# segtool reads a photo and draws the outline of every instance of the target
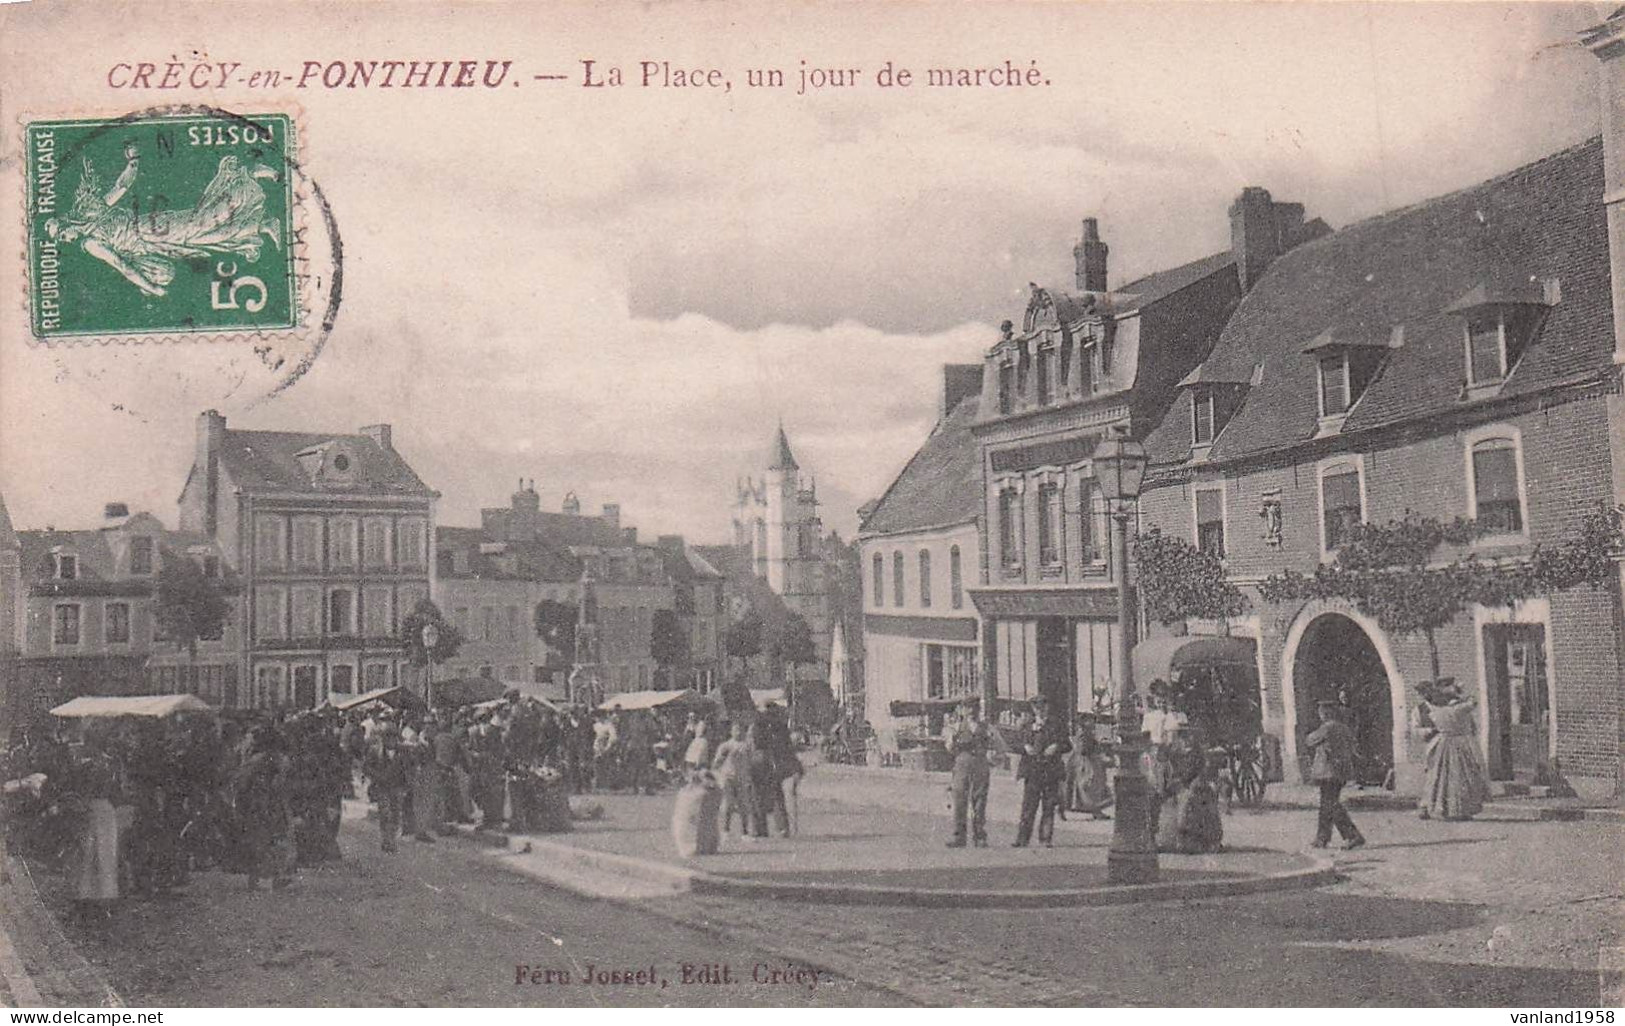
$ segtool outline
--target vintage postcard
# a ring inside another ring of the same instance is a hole
[[[1625,982],[1625,10],[1579,4],[754,2],[30,2],[0,8],[0,1005],[68,1009],[255,1009],[651,1007],[1124,1007],[1497,1008],[1514,1023],[1612,1024]]]

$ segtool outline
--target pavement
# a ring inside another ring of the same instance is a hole
[[[246,891],[243,878],[208,872],[168,899],[131,900],[89,918],[67,914],[66,877],[38,868],[26,880],[38,913],[20,916],[13,890],[1,892],[0,924],[16,957],[0,957],[1,997],[19,1003],[19,964],[45,1004],[71,1007],[126,1002],[133,1006],[608,1005],[1208,1005],[1594,1007],[1625,992],[1625,831],[1618,823],[1511,818],[1460,823],[1422,822],[1405,809],[1355,809],[1370,846],[1354,852],[1334,851],[1336,882],[1307,889],[1094,907],[968,908],[772,900],[709,893],[671,883],[691,870],[674,856],[640,858],[634,843],[656,847],[673,798],[596,795],[604,819],[564,838],[513,838],[506,849],[461,842],[405,843],[400,855],[382,855],[363,806],[353,805],[343,826],[344,862],[308,869],[288,892]],[[942,777],[819,766],[802,784],[803,833],[790,841],[727,848],[739,877],[792,872],[844,873],[825,848],[932,858],[930,873],[989,880],[1013,873],[1075,883],[1111,825],[1074,820],[1058,825],[1055,850],[1012,850],[1015,785],[995,780],[990,833],[1003,849],[952,851],[940,847],[949,826]],[[1266,851],[1296,856],[1314,827],[1311,809],[1273,807],[1226,816],[1227,841],[1238,860]],[[586,855],[582,873],[605,878],[604,858],[635,864],[615,901],[540,883],[521,863],[568,863],[550,847]],[[585,976],[613,968],[633,975],[647,967],[646,983],[580,985]],[[877,872],[909,871],[910,863],[892,862]],[[895,834],[888,847],[862,833]]]

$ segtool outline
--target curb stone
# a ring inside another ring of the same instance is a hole
[[[88,961],[63,931],[55,915],[44,905],[27,864],[17,857],[8,854],[3,857],[6,881],[0,890],[6,897],[5,905],[12,921],[22,920],[44,935],[41,940],[49,950],[45,952],[29,952],[36,957],[49,957],[51,965],[37,967],[27,976],[41,999],[51,1004],[73,1007],[126,1007],[123,1000],[96,967]],[[24,955],[24,973],[28,972],[28,956]],[[26,996],[14,993],[14,999]]]

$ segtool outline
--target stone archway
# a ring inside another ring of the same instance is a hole
[[[1310,757],[1301,740],[1319,724],[1314,705],[1324,697],[1340,698],[1349,706],[1348,720],[1356,735],[1359,751],[1356,768],[1357,782],[1380,786],[1393,768],[1402,743],[1398,733],[1403,721],[1403,682],[1381,630],[1367,618],[1341,603],[1315,602],[1302,609],[1287,637],[1282,660],[1284,710],[1289,718],[1287,740],[1304,780],[1308,779]]]

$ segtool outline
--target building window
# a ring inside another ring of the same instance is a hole
[[[1320,417],[1338,416],[1347,412],[1351,404],[1348,360],[1345,352],[1321,357],[1318,361],[1320,408]]]
[[[220,562],[219,557],[212,555],[205,555],[202,560],[202,571],[205,577],[212,578],[216,578],[220,576]]]
[[[284,602],[284,591],[276,588],[257,588],[254,596],[256,637],[262,639],[283,638],[285,629]]]
[[[931,559],[929,551],[921,550],[918,555],[919,591],[921,608],[930,608],[932,604]]]
[[[293,521],[292,563],[294,567],[301,569],[321,569],[322,538],[322,523],[319,518],[309,517],[296,517]]]
[[[872,573],[871,592],[872,604],[876,607],[884,606],[884,556],[880,553],[875,553],[872,558]]]
[[[352,632],[354,619],[353,614],[354,595],[349,589],[335,589],[328,596],[328,633],[335,635],[347,635]]]
[[[131,639],[130,606],[126,603],[108,603],[104,610],[104,638],[108,644],[128,644]]]
[[[1044,483],[1039,488],[1038,495],[1040,512],[1039,533],[1039,556],[1041,565],[1048,567],[1060,566],[1063,560],[1062,537],[1062,507],[1060,486],[1055,483]]]
[[[59,604],[54,607],[53,620],[53,643],[58,646],[77,646],[80,642],[81,607],[77,604]]]
[[[483,665],[478,668],[477,674],[480,678],[487,679],[494,679],[494,667],[490,665]]]
[[[1521,534],[1524,530],[1524,522],[1517,440],[1511,437],[1495,437],[1476,442],[1471,447],[1472,514],[1480,526],[1492,534]]]
[[[131,538],[130,559],[131,574],[138,576],[148,576],[154,572],[154,543],[152,538],[144,536]]]
[[[1200,488],[1195,491],[1196,544],[1201,552],[1210,552],[1222,558],[1225,554],[1225,531],[1222,489],[1218,488]]]
[[[1043,349],[1038,352],[1036,362],[1036,400],[1039,405],[1048,405],[1051,399],[1051,379],[1050,368],[1051,352],[1047,349]]]
[[[956,545],[950,549],[950,599],[952,608],[961,609],[963,605],[962,559],[960,548]]]
[[[905,599],[905,570],[903,554],[899,551],[893,551],[893,606],[903,607]]]
[[[397,540],[399,564],[403,567],[419,569],[426,565],[425,537],[424,522],[414,518],[407,518],[399,521],[397,525]]]
[[[1347,541],[1353,529],[1364,521],[1359,466],[1342,462],[1322,470],[1321,485],[1323,550],[1330,554]]]
[[[255,547],[256,561],[262,566],[268,568],[281,568],[285,561],[285,531],[283,518],[263,515],[255,519]]]
[[[391,613],[391,590],[387,588],[369,588],[364,591],[362,615],[365,634],[370,637],[383,638],[393,634],[393,621]],[[466,629],[466,623],[460,626]]]
[[[390,520],[384,517],[369,517],[364,521],[363,532],[363,553],[365,565],[369,570],[389,567],[390,546]]]
[[[1498,382],[1505,377],[1505,365],[1501,317],[1496,315],[1470,319],[1467,326],[1467,339],[1469,383],[1473,385]]]
[[[262,666],[257,669],[255,704],[260,707],[274,708],[285,704],[283,668],[278,666]]]
[[[1003,414],[1011,414],[1014,409],[1014,399],[1016,387],[1014,363],[1006,363],[1000,364],[998,372],[998,390],[999,412]]]
[[[329,564],[334,567],[353,568],[356,563],[356,548],[357,522],[354,518],[341,517],[331,519],[328,523],[328,540]]]
[[[367,691],[375,691],[390,687],[390,665],[386,663],[369,663],[364,667],[365,681]]]
[[[1070,390],[1074,348],[1071,338],[1062,340],[1059,350],[1059,364],[1058,383],[1061,391],[1064,395]]]
[[[1211,445],[1214,439],[1215,420],[1214,415],[1214,397],[1211,391],[1203,389],[1193,391],[1192,408],[1192,433],[1193,445],[1198,446]]]
[[[55,555],[55,575],[57,579],[66,580],[74,580],[78,578],[78,559],[76,555],[64,553],[60,553]]]
[[[348,694],[353,693],[355,669],[351,666],[344,663],[330,667],[330,691],[339,694]]]
[[[292,636],[301,639],[310,639],[319,637],[322,632],[323,611],[322,593],[318,587],[294,587],[292,591],[291,613],[292,617]]]
[[[491,606],[483,606],[481,610],[481,640],[492,641],[497,640],[497,615],[496,608]]]
[[[1000,536],[1000,556],[1002,565],[1008,570],[1018,569],[1020,565],[1021,494],[1013,488],[1008,488],[1000,492],[999,504]]]
[[[519,608],[511,605],[506,607],[505,612],[506,621],[505,626],[505,639],[509,641],[517,641],[519,637]]]
[[[970,646],[927,644],[925,648],[925,698],[930,699],[951,699],[974,698],[980,696],[978,648]]]

